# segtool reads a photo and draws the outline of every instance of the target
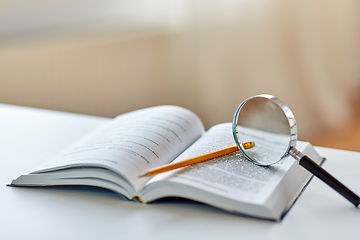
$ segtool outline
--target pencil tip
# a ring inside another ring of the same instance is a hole
[[[147,176],[151,176],[149,172],[146,172],[138,176],[138,178],[147,177]]]

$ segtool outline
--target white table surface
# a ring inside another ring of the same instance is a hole
[[[28,172],[37,164],[73,142],[91,130],[110,120],[105,118],[0,104],[0,239],[159,239],[277,239],[360,239],[360,209],[354,207],[342,197],[322,182],[315,178],[282,221],[278,223],[239,217],[199,203],[179,201],[168,201],[147,205],[123,200],[116,194],[106,190],[89,187],[27,188],[6,187],[6,184],[20,175]],[[319,153],[328,159],[322,166],[356,193],[360,194],[360,153],[326,148],[316,147]]]

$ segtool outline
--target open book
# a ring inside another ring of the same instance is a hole
[[[312,176],[290,157],[274,165],[267,167],[258,166],[248,161],[239,151],[231,154],[198,164],[160,174],[152,178],[139,178],[140,174],[151,168],[175,161],[179,161],[205,153],[227,147],[235,144],[232,134],[231,123],[224,123],[216,125],[205,132],[203,124],[197,116],[189,110],[175,106],[158,106],[139,110],[121,115],[85,137],[67,149],[45,161],[33,171],[12,181],[11,186],[87,185],[105,188],[116,192],[128,199],[146,203],[165,197],[180,197],[194,200],[220,208],[224,210],[248,216],[272,220],[280,220],[290,208],[309,181]],[[319,163],[323,160],[309,143],[299,142],[297,148]]]

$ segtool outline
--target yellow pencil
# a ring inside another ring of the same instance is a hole
[[[153,168],[147,171],[138,177],[143,177],[152,176],[165,172],[173,170],[179,168],[202,162],[213,159],[217,157],[229,154],[238,150],[237,144],[233,146],[229,147],[215,151],[208,153],[195,157],[178,162],[174,163],[167,164],[156,168]],[[241,144],[243,145],[244,149],[249,149],[255,146],[256,145],[252,142],[245,142]]]

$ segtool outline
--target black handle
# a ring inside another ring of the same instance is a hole
[[[300,159],[299,164],[312,173],[317,177],[327,184],[340,194],[347,199],[357,207],[360,203],[360,198],[354,193],[340,182],[336,179],[330,174],[309,158],[309,157],[305,155]]]

